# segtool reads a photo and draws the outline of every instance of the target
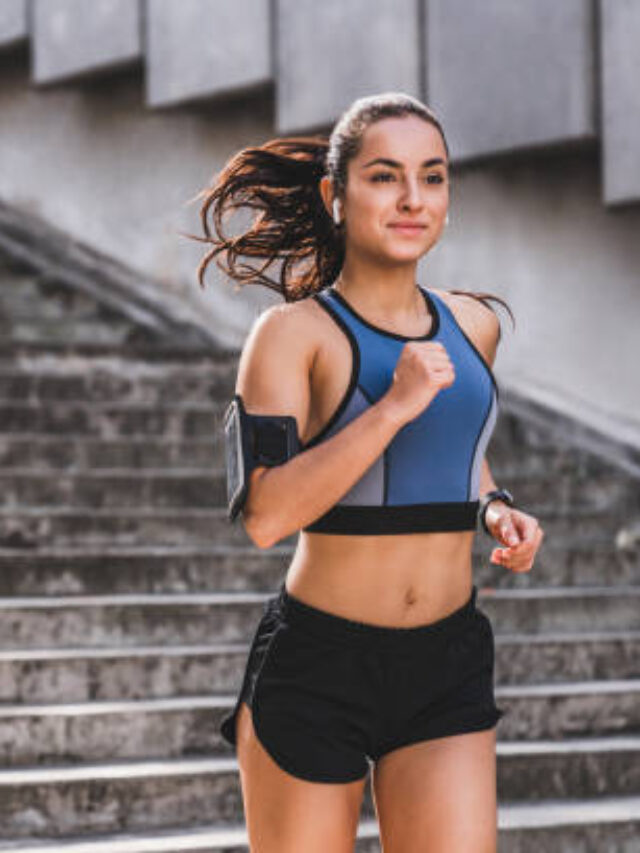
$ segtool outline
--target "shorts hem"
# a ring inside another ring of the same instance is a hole
[[[372,759],[376,762],[386,755],[402,747],[426,741],[436,740],[441,738],[491,729],[495,728],[505,713],[502,709],[497,708],[490,714],[479,718],[469,719],[468,721],[460,720],[454,723],[446,724],[421,734],[411,735],[388,746],[382,751],[377,753]]]
[[[360,781],[365,780],[369,772],[368,765],[365,773],[352,774],[342,779],[329,778],[325,775],[311,773],[294,768],[282,754],[267,743],[262,730],[262,724],[256,707],[252,707],[245,699],[245,703],[251,712],[255,734],[261,745],[277,765],[288,774],[304,781],[329,784],[343,784],[355,781]]]

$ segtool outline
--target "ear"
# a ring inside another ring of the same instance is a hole
[[[328,215],[333,218],[332,207],[334,196],[333,184],[330,178],[326,175],[320,179],[319,186],[319,190]]]

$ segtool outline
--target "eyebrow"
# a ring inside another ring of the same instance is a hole
[[[387,165],[396,168],[402,168],[402,164],[392,159],[380,157],[366,163],[362,168],[364,169],[377,163]],[[421,166],[427,168],[439,164],[446,165],[444,159],[439,157],[424,160]]]

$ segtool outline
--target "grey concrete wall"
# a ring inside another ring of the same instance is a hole
[[[272,60],[269,7],[267,0],[236,0],[232,3],[201,0],[147,0],[146,15],[146,70],[147,102],[152,106],[167,105],[188,100],[230,92],[239,93],[252,87],[263,86],[272,81]]]
[[[354,98],[385,90],[401,90],[419,97],[421,92],[419,37],[419,0],[336,0],[278,0],[276,72],[277,89],[275,125],[279,133],[291,133],[313,127],[321,127],[335,120]]]
[[[140,33],[141,21],[141,0],[32,0],[32,29],[31,38],[33,62],[33,77],[35,82],[44,84],[106,69],[112,69],[138,60],[142,54]]]
[[[27,7],[26,0],[3,0],[0,3],[0,46],[4,47],[10,45],[12,45],[26,38],[28,34],[27,17]]]
[[[426,4],[426,89],[428,101],[447,126],[451,155],[459,160],[516,149],[593,137],[595,133],[595,118],[593,56],[594,30],[593,9],[590,0],[484,0],[480,3],[471,3],[467,0],[423,0]]]
[[[601,79],[603,168],[604,199],[607,203],[636,201],[640,196],[640,88],[640,4],[635,0],[600,0],[602,73]]]

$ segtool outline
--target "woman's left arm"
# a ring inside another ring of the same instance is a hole
[[[525,572],[531,569],[535,555],[541,544],[544,534],[536,518],[500,500],[489,502],[484,519],[491,534],[504,547],[494,548],[490,558],[491,562],[500,564],[515,572]],[[448,302],[458,321],[488,363],[493,368],[501,335],[499,318],[490,306],[469,295],[457,294],[455,299],[444,291],[438,291]],[[479,488],[480,496],[497,488],[485,457],[482,464]]]
[[[485,514],[485,522],[493,538],[506,547],[495,547],[491,553],[489,561],[502,565],[515,572],[526,572],[532,568],[535,556],[542,542],[544,533],[536,518],[515,507],[511,507],[502,500],[490,501]],[[482,465],[479,490],[480,496],[497,488],[485,456]]]

